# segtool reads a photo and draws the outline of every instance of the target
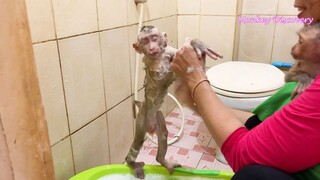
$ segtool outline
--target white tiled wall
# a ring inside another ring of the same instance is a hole
[[[71,0],[67,1],[59,0],[52,0],[53,10],[54,17],[55,21],[57,37],[59,38],[77,35],[92,32],[98,30],[98,25],[97,18],[98,20],[97,11],[97,4],[96,0]]]
[[[201,14],[204,15],[228,15],[232,16],[236,15],[237,1],[238,0],[201,0]]]
[[[128,14],[127,7],[127,0],[97,0],[98,4],[99,25],[99,29],[102,30],[109,29],[117,27],[126,26],[128,22],[128,17],[127,19]],[[120,12],[115,12],[115,11],[119,11]],[[121,14],[118,13],[121,12]]]
[[[145,9],[146,9],[145,14],[145,18],[144,20],[156,19],[160,18],[164,16],[164,1],[154,0],[149,0],[146,2]]]
[[[178,0],[178,41],[178,47],[182,46],[184,42],[186,37],[199,38],[211,47],[216,51],[224,56],[224,58],[218,61],[214,61],[210,59],[207,59],[206,67],[210,67],[216,64],[221,63],[226,61],[230,61],[233,59],[233,55],[235,39],[235,31],[237,8],[238,2],[235,0],[200,0],[190,0],[186,1],[182,0]]]
[[[218,59],[220,60],[215,61],[209,58],[207,58],[207,62],[206,63],[207,67],[210,67],[216,64],[228,61],[231,61],[233,56],[234,39],[235,29],[235,17],[233,16],[201,16],[200,23],[200,36],[199,38],[206,43],[216,51],[220,54],[224,55],[223,56],[223,59]],[[213,25],[209,24],[214,24],[214,27]]]
[[[275,15],[277,12],[278,0],[271,0],[265,1],[259,0],[258,4],[257,1],[258,0],[243,0],[242,10],[242,14],[250,15]]]
[[[72,135],[71,136],[73,151],[75,169],[76,173],[78,173],[89,168],[101,165],[107,164],[110,162],[109,149],[109,145],[110,139],[108,139],[107,118],[105,114],[95,120]]]
[[[246,24],[242,23],[241,26],[240,37],[239,42],[239,51],[238,60],[245,61],[247,61],[269,63],[272,53],[273,43],[273,39],[275,27],[275,23],[269,23],[268,25],[262,24],[258,24],[250,23]],[[254,17],[256,16],[251,16],[247,15],[247,17]],[[273,16],[263,16],[265,17],[269,17],[271,18]]]
[[[74,167],[73,155],[71,143],[71,138],[69,137],[67,138],[62,140],[58,143],[56,145],[52,146],[52,152],[54,167],[56,179],[66,180],[67,179],[73,176],[75,172]]]
[[[50,139],[52,146],[56,178],[64,180],[83,170],[99,165],[113,163],[123,163],[125,157],[133,138],[134,124],[132,108],[136,54],[131,45],[136,39],[140,3],[137,7],[133,0],[26,0],[29,21],[40,82],[42,97],[48,123]],[[186,37],[199,38],[225,57],[221,60],[215,61],[208,59],[207,68],[224,61],[239,60],[271,63],[274,59],[289,62],[293,59],[289,54],[292,44],[296,41],[295,32],[301,27],[296,24],[285,25],[279,24],[262,25],[256,24],[237,24],[238,15],[253,16],[257,15],[270,16],[296,16],[296,10],[292,8],[294,0],[272,0],[268,1],[254,0],[148,0],[144,7],[145,13],[143,19],[145,24],[151,24],[166,32],[169,39],[169,45],[179,47],[183,44]],[[144,76],[143,65],[140,61],[139,69],[138,92],[139,101],[143,99],[143,82]],[[166,102],[162,109],[168,113],[175,105],[171,99],[167,97]]]
[[[178,27],[179,31],[178,36],[178,41],[179,47],[183,45],[185,41],[186,37],[188,37],[199,38],[200,16],[201,15],[184,15],[178,17]],[[184,28],[186,27],[194,27],[192,28]]]
[[[296,33],[299,29],[303,27],[303,25],[293,23],[295,24],[278,25],[276,26],[273,45],[273,50],[271,60],[274,61],[291,62],[292,64],[293,60],[292,57],[290,53],[291,52],[291,48],[294,44],[298,42],[298,36]]]
[[[294,8],[293,3],[294,5],[294,0],[279,0],[278,9],[277,14],[280,15],[296,15],[298,12],[296,8]]]
[[[106,111],[104,96],[103,76],[101,58],[100,47],[99,32],[90,34],[64,39],[58,41],[64,87],[66,98],[70,129],[72,133]]]
[[[198,15],[200,14],[200,10],[201,2],[200,0],[187,0],[189,1],[182,0],[178,0],[178,14],[181,15],[187,14]]]
[[[61,73],[58,50],[57,45],[57,41],[50,41],[48,42],[34,45],[34,50],[39,79],[41,84],[42,101],[45,109],[49,130],[49,137],[52,145],[58,142],[69,134],[69,128],[67,118],[67,114],[66,110],[65,103]]]
[[[168,16],[172,16],[172,15],[176,16],[178,10],[177,6],[178,7],[177,1],[175,0],[163,0],[164,2],[164,17]]]
[[[33,42],[37,42],[50,40],[56,38],[55,32],[54,19],[52,11],[53,11],[51,4],[51,0],[26,0],[26,4],[28,11],[29,20],[29,24],[32,29],[31,34]]]
[[[238,53],[237,60],[269,63],[276,61],[289,62],[293,63],[294,61],[290,54],[291,48],[297,40],[296,32],[303,26],[302,24],[292,23],[282,24],[271,21],[268,25],[257,23],[252,23],[244,24],[246,23],[236,24],[239,28],[239,48],[237,49]],[[239,16],[255,17],[259,16],[263,17],[272,18],[275,16],[282,17],[296,17],[298,12],[293,5],[295,0],[281,0],[259,1],[259,3],[255,3],[258,1],[252,0],[243,0],[243,7],[241,12],[239,12]]]
[[[113,107],[120,102],[127,98],[131,95],[130,67],[129,54],[129,49],[130,45],[128,43],[128,27],[115,29],[108,31],[101,32],[100,37],[101,41],[102,57],[105,87],[107,110]],[[118,41],[114,41],[114,37],[118,37]]]
[[[122,102],[117,106],[108,112],[108,132],[110,148],[109,147],[110,153],[110,154],[114,154],[114,156],[110,156],[110,163],[118,163],[124,161],[124,156],[125,158],[129,150],[133,140],[133,130],[134,122],[132,121],[132,117],[133,115],[131,110],[132,108],[131,98],[129,98]]]
[[[129,37],[129,42],[131,42],[129,45],[130,66],[131,78],[130,83],[131,81],[131,89],[133,94],[135,86],[136,61],[138,61],[138,83],[137,87],[140,89],[143,87],[145,72],[143,68],[144,66],[142,62],[142,55],[136,53],[136,52],[133,47],[132,49],[132,44],[137,41],[137,37],[136,36],[138,27],[137,25],[133,25],[128,27]],[[138,59],[135,58],[138,57]]]

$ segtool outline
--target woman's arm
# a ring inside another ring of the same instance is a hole
[[[274,167],[287,172],[294,173],[316,165],[320,162],[320,154],[317,153],[320,147],[320,137],[319,130],[320,124],[319,117],[320,101],[315,97],[320,97],[320,77],[300,96],[280,110],[271,116],[258,126],[249,131],[243,125],[242,121],[228,108],[223,105],[214,92],[207,81],[203,81],[206,77],[205,72],[200,70],[203,65],[203,61],[198,59],[194,51],[189,45],[185,45],[177,53],[173,61],[172,68],[187,85],[192,95],[197,108],[210,132],[225,156],[229,164],[235,172],[246,165],[255,164],[259,164]],[[190,72],[186,70],[191,67],[199,70]]]
[[[199,111],[203,119],[211,134],[220,148],[224,142],[234,131],[240,127],[243,127],[243,123],[231,112],[229,108],[225,107],[223,103],[219,100],[209,84],[210,83],[202,83],[194,90],[194,100]]]
[[[210,132],[216,142],[220,147],[230,134],[240,127],[243,127],[243,124],[240,119],[235,116],[218,98],[207,81],[204,81],[199,84],[198,83],[203,80],[207,79],[205,72],[203,69],[204,65],[204,59],[199,59],[193,48],[187,42],[176,54],[173,60],[172,65],[173,70],[175,71],[184,83],[186,83],[189,89],[197,108]]]

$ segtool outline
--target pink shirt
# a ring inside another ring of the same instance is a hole
[[[258,164],[270,166],[277,168],[286,172],[293,173],[306,169],[320,163],[320,74],[309,87],[298,97],[268,118],[259,125],[249,131],[244,127],[239,128],[229,136],[222,146],[222,151],[229,164],[233,169],[235,173],[241,168],[247,165],[254,164]]]

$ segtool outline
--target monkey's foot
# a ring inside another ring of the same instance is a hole
[[[167,160],[163,160],[163,162],[159,162],[160,164],[167,168],[170,174],[172,174],[174,170],[175,167],[181,167],[181,164],[174,162],[169,161]]]
[[[144,164],[145,166],[144,162],[132,162],[128,164],[130,168],[134,171],[134,176],[140,179],[144,179],[145,177],[145,175],[143,169]]]

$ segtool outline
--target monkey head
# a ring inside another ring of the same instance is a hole
[[[291,53],[294,58],[294,59],[303,61],[312,62],[318,60],[319,62],[320,58],[320,24],[316,22],[316,24],[302,28],[298,33],[299,39],[297,43],[292,47]]]
[[[162,32],[162,34],[156,27],[152,26],[143,26],[140,31],[139,35],[138,36],[137,42],[133,44],[133,46],[137,52],[141,54],[142,53],[146,56],[151,59],[157,59],[164,51],[164,49],[167,45],[167,41],[168,41],[166,33]]]

